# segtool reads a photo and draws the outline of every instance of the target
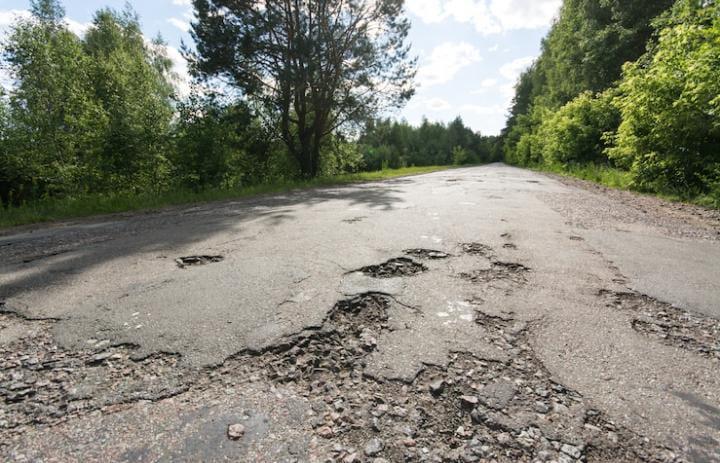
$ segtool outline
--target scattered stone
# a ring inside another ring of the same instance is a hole
[[[429,384],[429,389],[432,394],[437,396],[441,394],[445,386],[445,382],[444,379],[437,379]]]
[[[245,434],[246,430],[244,425],[238,423],[232,424],[228,426],[227,435],[232,440],[238,440],[242,438]]]
[[[469,409],[474,409],[476,405],[480,402],[479,401],[478,397],[474,396],[472,396],[464,395],[460,397],[461,404],[464,408]]]
[[[655,339],[664,344],[692,351],[701,356],[720,360],[720,320],[699,314],[695,314],[645,295],[633,293],[616,293],[604,291],[600,294],[608,299],[608,307],[631,311],[637,314],[632,322],[633,329],[639,333]]]
[[[372,457],[379,455],[384,449],[384,442],[377,438],[373,438],[366,443],[364,451],[367,456]]]
[[[580,448],[569,444],[563,444],[561,448],[561,452],[575,459],[580,459],[582,456],[582,452]]]
[[[322,426],[316,430],[316,433],[321,437],[327,439],[333,438],[335,434],[331,427],[327,426]]]

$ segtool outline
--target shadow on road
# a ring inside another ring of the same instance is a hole
[[[177,207],[149,213],[113,215],[59,226],[41,226],[0,237],[0,302],[21,295],[27,290],[71,283],[77,274],[83,274],[102,264],[133,255],[156,253],[160,256],[172,249],[188,247],[221,233],[229,233],[241,240],[248,222],[270,229],[297,219],[299,214],[321,204],[333,201],[343,202],[343,208],[362,207],[380,211],[391,211],[402,201],[399,190],[386,183],[368,184],[295,191],[284,194]],[[25,307],[8,307],[23,311]],[[314,233],[324,233],[321,228]]]

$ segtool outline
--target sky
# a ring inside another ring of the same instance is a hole
[[[486,135],[497,135],[504,126],[515,83],[520,73],[539,55],[541,43],[559,9],[561,0],[406,0],[406,11],[413,25],[409,37],[413,52],[419,59],[416,94],[407,106],[392,116],[418,125],[424,116],[430,120],[448,122],[459,116],[474,130]],[[144,34],[150,38],[161,34],[168,44],[168,53],[175,63],[181,92],[188,91],[187,67],[179,51],[182,41],[193,43],[187,31],[193,16],[190,0],[131,0],[130,3],[140,16]],[[103,7],[122,9],[127,0],[65,0],[66,20],[71,30],[80,35],[88,28],[95,11]],[[17,16],[27,15],[30,0],[0,0],[0,35],[4,34]],[[7,85],[7,76],[0,75],[0,83]]]

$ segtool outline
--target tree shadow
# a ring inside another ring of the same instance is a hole
[[[6,310],[14,310],[33,317],[40,308],[22,307],[11,299],[30,291],[72,283],[75,276],[83,274],[104,263],[134,255],[153,253],[163,254],[170,248],[183,248],[228,231],[241,235],[250,223],[271,229],[299,219],[299,215],[313,213],[312,206],[338,202],[338,223],[344,218],[343,211],[356,207],[389,212],[402,202],[401,191],[385,184],[375,183],[293,191],[286,193],[172,208],[146,213],[112,215],[70,223],[10,230],[0,237],[0,302],[7,301]],[[320,227],[315,233],[324,233]]]

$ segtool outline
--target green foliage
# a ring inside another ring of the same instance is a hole
[[[543,43],[541,56],[519,79],[508,125],[503,132],[503,151],[507,162],[535,166],[559,166],[567,170],[582,169],[587,165],[592,172],[598,165],[616,166],[628,170],[634,188],[671,194],[686,198],[702,195],[708,204],[716,201],[720,179],[720,48],[720,7],[716,1],[700,0],[657,1],[643,0],[565,0],[558,20]]]
[[[455,146],[452,151],[453,165],[459,166],[467,163],[469,159],[469,155],[467,150],[460,146]]]
[[[34,10],[42,16],[15,24],[4,48],[3,57],[18,86],[10,95],[9,108],[10,125],[7,143],[7,156],[2,164],[2,201],[19,201],[44,195],[63,194],[83,188],[93,174],[91,166],[99,153],[101,134],[108,121],[101,108],[92,97],[89,73],[91,63],[83,51],[82,42],[59,22],[58,12],[51,8],[54,2],[36,2]]]
[[[232,103],[224,102],[218,95],[211,93],[203,95],[194,92],[188,99],[178,105],[178,119],[174,131],[174,146],[172,162],[176,184],[196,191],[207,188],[236,188],[281,177],[291,169],[284,167],[278,168],[273,159],[276,149],[269,136],[253,115],[247,105],[242,102]]]
[[[132,188],[140,190],[162,187],[168,169],[165,155],[173,109],[171,102],[173,88],[169,81],[170,61],[162,55],[163,43],[159,40],[146,46],[136,14],[128,9],[122,12],[105,9],[97,12],[92,26],[84,38],[83,45],[89,63],[90,85],[94,99],[98,103],[107,119],[97,164],[93,167],[99,176],[90,188],[93,192],[105,189]]]
[[[543,120],[538,130],[538,141],[544,163],[565,165],[572,164],[604,164],[608,162],[606,151],[609,139],[616,130],[620,122],[619,112],[613,104],[613,97],[611,91],[595,96],[589,92],[585,92]]]
[[[647,63],[628,64],[624,71],[624,79],[620,86],[621,95],[617,102],[623,117],[616,139],[617,145],[608,152],[620,165],[631,169],[636,185],[642,189],[705,193],[715,189],[720,178],[720,6],[712,1],[706,6],[696,0],[681,0],[669,15],[659,23],[669,25],[661,31],[658,43]]]
[[[496,137],[486,137],[474,132],[465,125],[459,117],[449,124],[435,123],[424,119],[420,127],[414,127],[405,122],[386,120],[370,120],[358,142],[361,147],[365,165],[369,170],[378,170],[385,166],[396,168],[414,165],[420,166],[435,165],[448,165],[456,163],[455,150],[463,150],[462,163],[469,164],[490,162],[499,158],[492,156]]]
[[[583,92],[600,93],[613,86],[620,77],[623,63],[637,59],[643,54],[653,31],[651,21],[673,4],[673,0],[564,0],[559,17],[542,44],[542,53],[536,62],[522,74],[517,84],[507,126],[503,133],[503,151],[507,160],[521,164],[536,164],[543,161],[542,149],[538,152],[538,130],[543,122],[540,118],[553,113],[577,97]]]

